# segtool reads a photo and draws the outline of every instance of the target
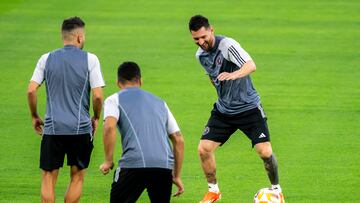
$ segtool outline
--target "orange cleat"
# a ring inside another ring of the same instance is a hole
[[[220,192],[216,193],[208,191],[204,196],[203,200],[200,201],[200,203],[212,203],[217,201],[221,199],[221,194]]]

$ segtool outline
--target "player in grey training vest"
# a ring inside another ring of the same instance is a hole
[[[245,133],[248,138],[252,141],[252,145],[263,160],[269,178],[273,189],[277,190],[281,193],[278,177],[278,164],[272,150],[265,114],[260,103],[260,98],[256,91],[250,78],[250,74],[255,71],[256,67],[254,62],[247,52],[233,39],[223,36],[216,36],[206,17],[199,15],[191,17],[189,24],[189,29],[195,42],[199,47],[196,53],[196,57],[205,70],[216,90],[218,95],[218,99],[214,105],[212,112],[204,131],[198,147],[202,167],[208,182],[209,189],[201,202],[214,202],[221,198],[221,193],[219,189],[216,177],[216,166],[214,153],[217,148],[226,142],[233,133],[238,129]]]
[[[42,55],[38,62],[30,82],[28,89],[28,101],[32,117],[32,124],[37,134],[42,135],[40,159],[40,167],[42,171],[41,196],[42,202],[55,202],[55,186],[59,170],[63,165],[65,153],[67,156],[67,164],[71,167],[70,173],[71,179],[65,197],[65,202],[79,202],[86,170],[89,164],[91,154],[93,147],[93,137],[97,127],[101,111],[103,99],[102,92],[102,88],[105,84],[101,73],[99,60],[95,55],[82,50],[85,42],[85,33],[84,28],[85,24],[78,16],[63,20],[62,29],[62,36],[64,47]],[[46,105],[45,124],[37,113],[37,89],[45,81],[47,100]],[[90,118],[89,107],[90,109],[90,91],[92,95],[93,109],[94,115]]]
[[[146,187],[151,202],[156,203],[165,203],[170,202],[172,185],[172,182],[177,186],[178,190],[174,196],[180,196],[184,191],[181,179],[181,170],[183,159],[184,141],[176,121],[165,102],[156,96],[140,89],[142,83],[140,69],[136,63],[132,62],[125,62],[118,67],[118,85],[122,90],[106,98],[104,106],[104,117],[105,121],[104,126],[103,138],[105,154],[105,160],[99,169],[106,175],[113,166],[113,155],[116,138],[116,128],[120,130],[122,146],[122,156],[119,162],[119,167],[116,169],[110,195],[110,202],[116,202],[131,203],[137,200]],[[172,148],[169,140],[170,139],[172,143]]]

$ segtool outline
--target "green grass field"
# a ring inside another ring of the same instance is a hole
[[[64,18],[77,15],[83,18],[87,24],[87,42],[84,49],[99,56],[107,86],[104,90],[106,97],[118,90],[115,84],[117,67],[123,60],[133,60],[139,63],[143,70],[144,89],[153,92],[167,101],[181,128],[186,140],[185,162],[183,167],[184,195],[171,202],[193,203],[199,201],[207,188],[197,154],[197,144],[217,95],[194,56],[196,49],[187,28],[189,17],[199,13],[208,16],[217,33],[234,38],[250,53],[257,65],[257,70],[252,76],[267,114],[274,149],[279,162],[280,180],[287,203],[321,202],[332,203],[360,202],[360,122],[360,66],[360,2],[355,0],[255,1],[190,1],[142,0],[126,1],[84,1],[0,0],[0,68],[2,92],[0,98],[0,202],[40,202],[40,181],[39,158],[40,138],[33,132],[27,104],[26,89],[37,61],[42,54],[62,46],[60,38],[60,26]],[[222,203],[249,203],[258,189],[270,186],[262,164],[245,135],[238,132],[216,153],[219,185],[223,194]],[[104,176],[97,170],[103,159],[101,126],[95,137],[95,147],[86,179],[81,202],[98,203],[109,202],[109,193],[112,175]],[[62,202],[69,178],[69,170],[67,166],[60,171],[56,190],[58,202]],[[45,87],[39,90],[39,110],[42,116],[45,111]],[[145,191],[138,202],[149,202]],[[117,159],[121,156],[120,142],[118,138]]]

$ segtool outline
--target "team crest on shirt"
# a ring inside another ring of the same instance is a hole
[[[205,135],[209,133],[210,129],[208,126],[206,126],[203,132],[203,135]]]
[[[218,67],[222,65],[223,59],[223,58],[222,54],[218,54],[217,58],[216,59],[216,66],[218,66]]]

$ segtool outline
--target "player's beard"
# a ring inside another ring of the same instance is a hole
[[[199,45],[203,50],[208,51],[209,49],[209,44],[206,42],[204,42],[203,45]]]
[[[213,47],[213,45],[212,47],[213,41],[211,40],[207,41],[206,41],[202,44],[204,45],[200,45],[198,44],[201,48],[207,52],[211,51]],[[204,46],[205,45],[207,46]]]

